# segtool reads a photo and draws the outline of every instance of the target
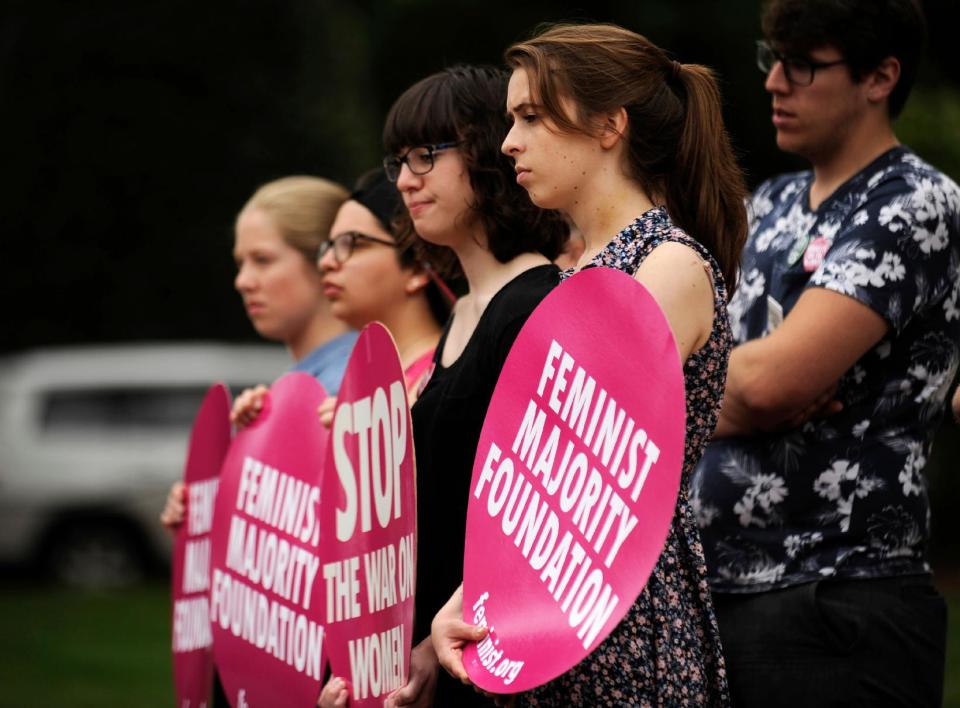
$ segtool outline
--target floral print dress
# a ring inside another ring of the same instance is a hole
[[[686,405],[685,450],[680,489],[672,525],[663,550],[647,584],[617,628],[583,662],[551,682],[518,697],[521,706],[721,706],[729,704],[727,683],[718,630],[706,577],[704,554],[689,497],[690,476],[717,424],[732,340],[726,310],[726,292],[719,268],[706,249],[673,224],[662,206],[649,210],[620,232],[589,265],[611,267],[633,275],[655,246],[668,242],[685,244],[697,252],[709,266],[714,284],[714,327],[705,345],[689,357],[684,366]]]

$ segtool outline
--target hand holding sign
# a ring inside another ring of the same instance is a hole
[[[186,522],[178,525],[174,541],[172,573],[173,621],[173,668],[177,705],[186,708],[202,708],[207,705],[211,692],[213,675],[212,640],[209,616],[210,553],[210,534],[220,469],[231,439],[229,394],[223,384],[216,384],[209,389],[196,416],[190,439],[184,477],[187,487]]]
[[[246,389],[238,396],[230,412],[230,421],[239,428],[247,427],[256,419],[263,407],[270,389],[261,384],[254,387]]]
[[[333,673],[348,678],[351,706],[382,705],[385,696],[406,681],[412,631],[416,533],[416,500],[412,433],[403,374],[393,339],[382,325],[374,323],[365,327],[356,343],[339,392],[331,430],[332,439],[325,466],[322,493],[326,503],[322,519],[321,573],[324,584],[327,651]]]
[[[550,294],[531,315],[510,352],[493,395],[479,443],[472,479],[465,554],[463,608],[465,622],[488,628],[488,637],[463,649],[464,666],[474,684],[493,693],[516,693],[544,683],[580,662],[616,626],[643,587],[663,547],[675,507],[683,457],[685,418],[683,377],[675,344],[665,317],[648,291],[628,275],[602,267],[580,272]]]

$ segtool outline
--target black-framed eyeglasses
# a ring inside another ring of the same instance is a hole
[[[783,68],[785,77],[790,84],[800,87],[806,87],[812,84],[817,70],[847,63],[847,60],[843,59],[827,62],[819,62],[803,58],[785,57],[770,46],[768,42],[760,40],[755,43],[757,48],[756,57],[756,63],[761,72],[768,76],[776,63],[780,62]]]
[[[397,181],[403,164],[407,165],[411,172],[416,175],[423,175],[428,173],[433,169],[437,153],[459,146],[459,142],[444,142],[444,143],[420,145],[410,148],[404,155],[384,157],[383,165],[387,178],[393,182]]]
[[[346,262],[352,254],[358,241],[372,242],[398,249],[398,244],[392,241],[372,236],[356,231],[347,231],[340,234],[324,242],[319,246],[317,254],[317,261],[321,260],[328,251],[332,250],[334,258],[340,265]]]

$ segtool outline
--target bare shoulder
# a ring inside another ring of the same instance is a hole
[[[710,304],[712,310],[712,301],[713,283],[710,265],[690,246],[676,242],[667,242],[655,247],[644,260],[634,276],[638,281],[646,285],[653,283],[675,290],[677,295],[683,296],[685,291],[699,300],[695,293],[707,291],[711,296]]]
[[[713,325],[714,309],[714,292],[710,265],[692,248],[682,243],[668,242],[656,247],[644,260],[635,274],[635,279],[646,287],[664,312],[673,330],[683,360],[706,342]]]

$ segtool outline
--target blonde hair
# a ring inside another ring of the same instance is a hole
[[[315,259],[319,247],[328,237],[338,210],[349,197],[348,191],[339,184],[323,178],[308,176],[290,176],[266,183],[257,190],[244,206],[240,213],[255,208],[264,211],[273,221],[287,244],[300,251],[311,261]]]

